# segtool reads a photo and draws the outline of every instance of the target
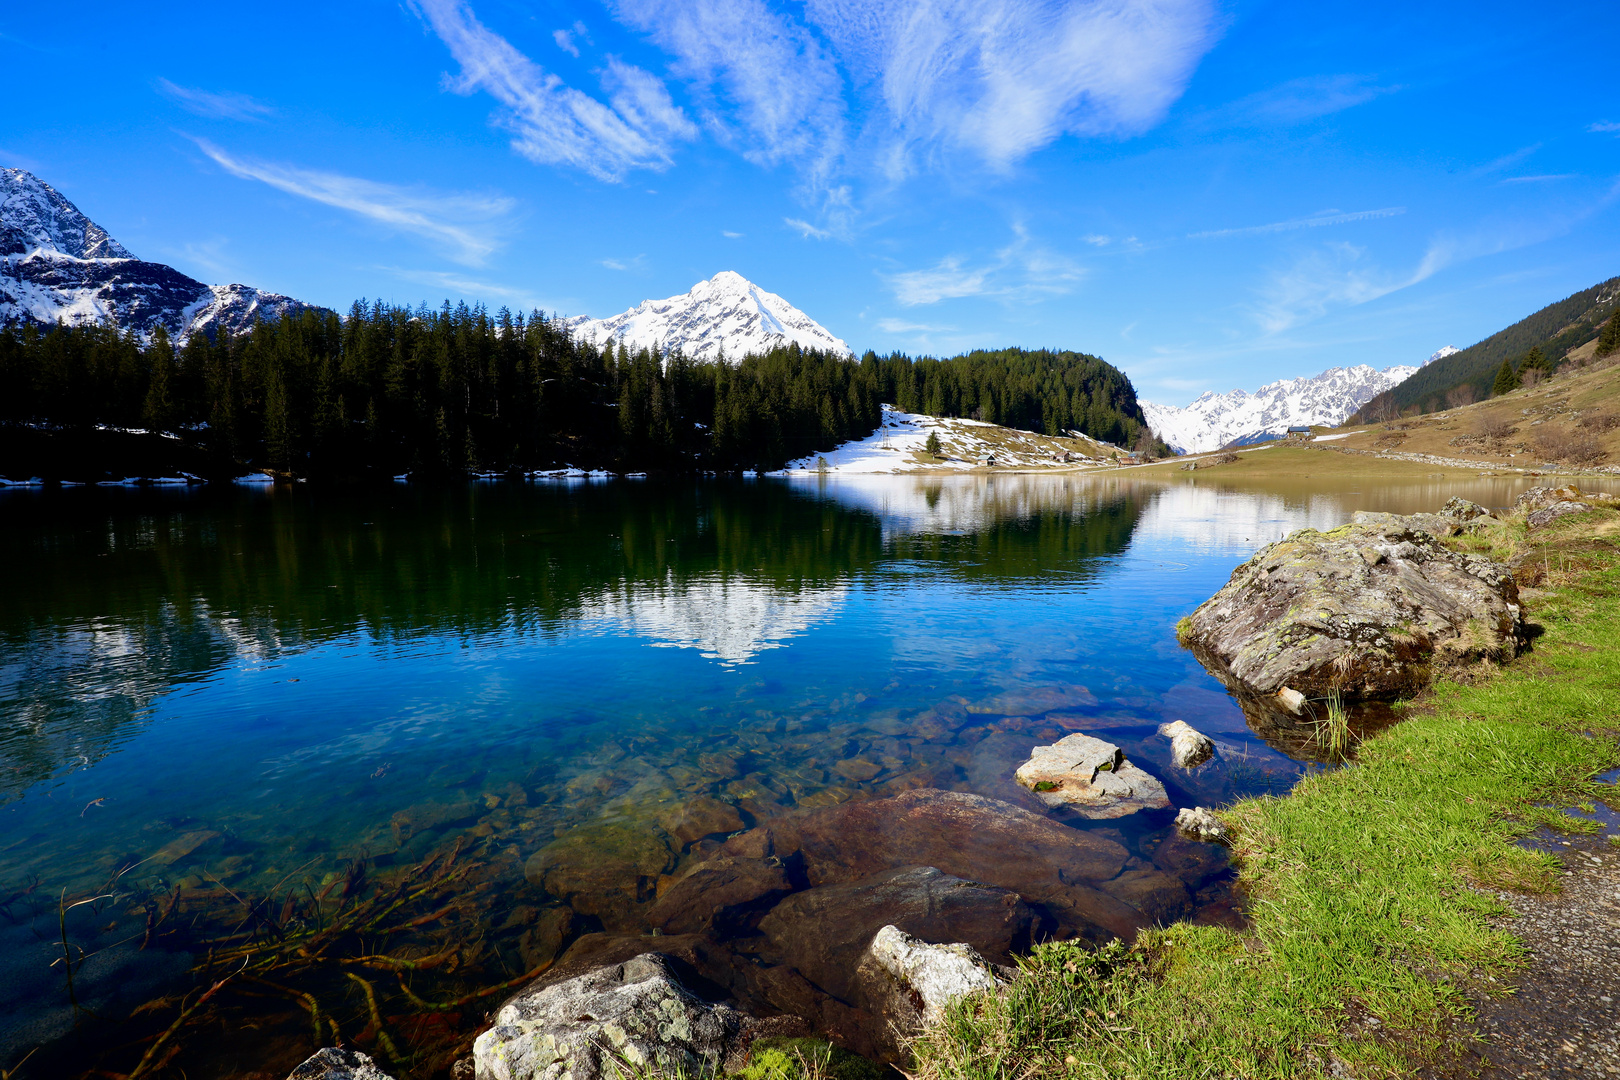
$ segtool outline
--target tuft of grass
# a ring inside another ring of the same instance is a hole
[[[1620,578],[1620,553],[1611,536],[1568,533],[1558,541],[1576,552],[1567,581],[1537,599],[1535,657],[1465,684],[1443,680],[1404,721],[1360,743],[1356,765],[1307,777],[1285,796],[1246,799],[1225,810],[1251,925],[1247,931],[1179,924],[1092,953],[1076,943],[1037,947],[1007,990],[960,1001],[913,1046],[917,1080],[1018,1080],[1030,1076],[1139,1080],[1239,1077],[1252,1080],[1344,1073],[1363,1077],[1411,1075],[1421,1064],[1456,1053],[1456,1024],[1469,1016],[1465,985],[1499,991],[1525,958],[1522,944],[1496,921],[1510,911],[1490,890],[1548,891],[1558,888],[1559,862],[1514,843],[1539,826],[1587,827],[1559,809],[1603,798],[1595,777],[1620,763]],[[1501,535],[1472,539],[1498,549],[1522,542],[1522,522],[1491,526]]]

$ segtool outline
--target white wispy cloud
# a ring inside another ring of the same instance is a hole
[[[880,330],[891,333],[908,333],[919,334],[952,332],[956,331],[958,327],[947,325],[934,325],[911,322],[894,318],[883,318],[876,321],[875,325]]]
[[[339,174],[234,156],[205,139],[192,137],[192,141],[217,164],[235,176],[264,183],[278,190],[343,210],[388,227],[427,239],[445,250],[456,261],[474,265],[480,264],[501,245],[499,238],[516,203],[503,195],[434,192],[397,186]]]
[[[674,143],[694,137],[698,130],[675,105],[661,79],[611,57],[601,79],[610,99],[608,104],[564,83],[478,21],[470,7],[461,0],[411,0],[413,7],[449,49],[462,71],[446,81],[450,89],[462,94],[484,91],[506,107],[497,119],[513,136],[513,147],[533,162],[574,167],[603,180],[617,181],[633,169],[663,170],[671,165]]]
[[[790,161],[806,172],[812,191],[830,174],[844,149],[845,117],[842,80],[833,57],[804,25],[772,10],[761,0],[689,0],[675,5],[654,0],[611,0],[610,6],[621,22],[645,33],[674,59],[673,73],[689,82],[708,105],[705,122],[716,136],[755,163],[770,166]]]
[[[169,98],[191,113],[207,118],[258,121],[274,114],[274,108],[247,95],[230,92],[217,93],[178,85],[161,76],[154,82],[158,92]]]
[[[1538,142],[1515,150],[1493,160],[1473,170],[1469,175],[1477,178],[1512,167],[1530,156],[1540,149],[1542,144]]]
[[[1085,272],[1071,260],[1032,242],[1023,226],[1014,225],[1014,241],[996,252],[993,258],[971,266],[963,256],[949,255],[930,267],[884,275],[898,302],[905,306],[920,306],[963,297],[988,297],[1014,302],[1067,293]]]
[[[642,71],[628,97],[614,92],[633,82],[610,64],[605,80],[608,102],[565,84],[477,20],[466,0],[409,0],[463,67],[451,84],[459,92],[486,91],[504,106],[500,121],[515,134],[514,146],[534,161],[577,168],[604,179],[617,179],[633,168],[668,168],[674,144],[696,135],[688,111],[712,138],[762,167],[791,166],[806,204],[815,205],[846,176],[881,174],[895,180],[926,167],[946,168],[968,159],[1001,171],[1065,134],[1116,137],[1141,133],[1162,119],[1218,36],[1216,0],[933,0],[809,0],[801,5],[772,5],[763,0],[607,0],[613,18],[641,33],[670,57],[669,75],[685,84],[692,104],[679,108],[660,79]],[[823,211],[814,226],[844,237],[854,216],[853,205],[836,216]],[[583,26],[552,32],[558,48],[577,54]]]
[[[1327,211],[1310,216],[1254,226],[1202,231],[1188,234],[1188,239],[1209,239],[1268,234],[1398,216],[1406,212],[1404,207],[1389,207],[1380,209],[1343,213],[1336,211]]]
[[[580,21],[576,21],[570,29],[557,29],[553,31],[553,38],[559,48],[578,58],[580,54],[580,50],[576,41],[576,36],[589,41],[585,25]]]
[[[991,168],[1004,169],[1066,133],[1088,136],[1136,134],[1156,124],[1184,90],[1195,66],[1216,40],[1216,11],[1210,0],[1124,0],[1084,4],[1055,0],[962,0],[931,3],[891,0],[807,0],[806,16],[832,41],[859,88],[871,89],[873,111],[887,129],[876,133],[880,159],[891,176],[905,173],[940,150],[969,149]]]
[[[628,259],[614,258],[610,257],[599,260],[600,265],[615,271],[629,271],[642,269],[645,265],[646,257],[644,253]]]
[[[1592,123],[1587,129],[1589,133],[1620,133],[1620,122],[1601,121]]]
[[[520,311],[553,311],[575,306],[547,302],[526,288],[470,278],[455,273],[380,265],[377,269],[405,281],[427,286],[439,294],[433,298],[438,300],[446,295],[460,296],[479,301],[492,297]]]
[[[1563,180],[1576,178],[1579,174],[1542,174],[1505,178],[1500,182],[1504,184],[1513,184],[1534,183]]]
[[[721,230],[721,235],[727,238],[732,239],[742,238],[745,234],[739,232],[728,230]]]
[[[808,239],[824,240],[832,238],[833,233],[829,230],[820,228],[802,219],[784,218],[784,224],[790,228],[800,233],[803,238]]]
[[[1351,108],[1404,88],[1396,85],[1381,85],[1371,77],[1362,75],[1335,75],[1296,79],[1234,101],[1219,113],[1230,121],[1241,124],[1280,125],[1285,126],[1315,119]]]

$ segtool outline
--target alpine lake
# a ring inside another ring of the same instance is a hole
[[[733,835],[790,815],[923,789],[969,792],[1041,810],[1011,777],[1033,748],[1081,731],[1113,742],[1167,787],[1171,809],[1064,824],[1120,843],[1140,868],[1174,837],[1175,808],[1285,792],[1304,774],[1333,766],[1305,728],[1288,738],[1255,734],[1235,700],[1176,640],[1173,628],[1259,547],[1301,527],[1334,528],[1358,510],[1432,511],[1453,495],[1504,507],[1534,478],[1240,485],[1130,473],[1082,474],[507,482],[334,491],[298,486],[0,492],[0,553],[10,570],[0,606],[0,1061],[17,1076],[280,1077],[318,1045],[355,1044],[402,1078],[442,1077],[501,999],[587,934],[647,935],[650,905]],[[1242,899],[1216,853],[1169,917],[1242,924]],[[1216,741],[1215,758],[1191,771],[1173,767],[1159,724],[1181,719]],[[757,939],[757,915],[717,927],[752,964],[779,963]]]

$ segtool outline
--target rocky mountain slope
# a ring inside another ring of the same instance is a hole
[[[1247,443],[1284,435],[1291,425],[1338,425],[1373,397],[1396,386],[1421,369],[1410,366],[1393,366],[1380,371],[1364,364],[1348,368],[1333,368],[1314,376],[1283,380],[1268,384],[1251,394],[1240,389],[1224,394],[1206,393],[1184,408],[1140,402],[1152,431],[1180,453],[1202,453],[1228,445]]]
[[[111,323],[147,336],[159,325],[181,342],[192,334],[223,327],[235,333],[249,328],[257,317],[269,320],[313,308],[299,300],[237,284],[208,286],[164,264],[140,260],[48,184],[23,169],[0,168],[0,325],[65,322],[71,324]]]
[[[616,337],[632,348],[660,346],[667,350],[680,349],[689,359],[712,361],[723,355],[732,360],[796,341],[803,348],[849,354],[849,346],[780,296],[765,291],[733,271],[723,271],[693,287],[688,293],[661,300],[647,300],[634,308],[602,320],[580,315],[562,321],[579,339],[602,343]]]

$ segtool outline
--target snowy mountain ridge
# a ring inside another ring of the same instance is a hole
[[[634,308],[602,320],[581,315],[560,320],[580,340],[604,344],[615,337],[631,349],[660,347],[669,352],[679,348],[690,360],[713,361],[723,355],[732,360],[795,342],[803,348],[850,354],[848,345],[780,296],[767,292],[733,271],[722,271],[681,295],[661,300],[647,300]]]
[[[1419,368],[1411,366],[1393,366],[1379,371],[1365,364],[1347,368],[1332,368],[1315,376],[1275,381],[1250,394],[1240,389],[1224,394],[1206,393],[1184,408],[1140,401],[1150,428],[1171,447],[1182,453],[1203,453],[1236,443],[1247,443],[1285,435],[1289,426],[1310,425],[1337,426],[1369,400],[1410,377]]]
[[[82,325],[109,323],[147,337],[160,325],[180,344],[196,332],[223,328],[235,333],[249,329],[257,318],[273,320],[315,307],[289,297],[239,284],[208,286],[167,265],[140,260],[51,186],[23,169],[0,168],[0,324]]]

